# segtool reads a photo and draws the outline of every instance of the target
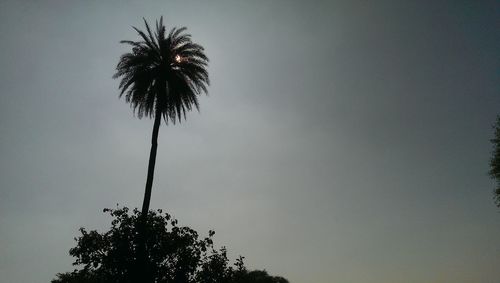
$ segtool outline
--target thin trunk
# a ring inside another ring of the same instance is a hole
[[[153,283],[154,281],[149,262],[147,252],[147,216],[149,211],[154,173],[155,164],[156,160],[158,135],[161,121],[161,112],[156,110],[151,143],[151,147],[146,184],[143,203],[141,214],[138,224],[138,246],[137,265],[133,277],[135,277],[134,282]],[[166,91],[166,81],[157,84],[159,93]],[[164,97],[164,95],[160,95],[160,97]]]
[[[157,149],[157,142],[159,130],[161,119],[161,113],[155,113],[155,118],[152,136],[151,144],[151,148],[148,169],[147,180],[146,184],[144,197],[142,209],[142,214],[145,218],[149,210],[151,195],[153,181],[155,164]]]
[[[152,135],[150,157],[148,167],[147,179],[143,203],[141,215],[138,224],[138,245],[137,264],[133,272],[133,282],[145,282],[149,283],[154,281],[152,275],[146,250],[146,243],[147,235],[146,237],[147,216],[149,209],[154,174],[154,170],[157,150],[157,142],[161,118],[161,114],[157,112],[155,115],[155,120]]]

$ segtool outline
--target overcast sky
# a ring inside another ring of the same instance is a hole
[[[111,78],[119,58],[130,47],[118,44],[123,39],[139,39],[131,26],[143,28],[142,17],[152,21],[164,15],[167,27],[185,26],[210,57],[210,96],[201,98],[201,113],[190,112],[184,124],[160,128],[156,173],[152,193],[152,208],[162,208],[203,234],[214,228],[216,244],[228,246],[232,260],[239,254],[246,256],[248,266],[288,278],[292,283],[470,283],[494,283],[500,278],[500,215],[492,200],[493,182],[487,175],[495,116],[500,113],[500,3],[496,1],[64,1],[0,1],[0,283],[47,283],[59,272],[71,271],[72,258],[68,254],[80,226],[104,231],[112,220],[101,209],[119,204],[137,208],[142,204],[153,121],[136,119],[125,101],[118,99],[118,81]]]

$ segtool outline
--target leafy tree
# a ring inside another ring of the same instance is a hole
[[[497,185],[495,191],[495,196],[494,196],[497,206],[500,207],[500,114],[497,118],[496,124],[494,126],[495,134],[494,132],[494,137],[491,141],[493,145],[492,157],[490,161],[490,169],[489,173],[492,178],[497,181]]]
[[[207,87],[209,83],[209,77],[206,69],[209,60],[205,54],[203,47],[191,41],[191,35],[185,33],[186,27],[174,28],[167,34],[162,18],[156,22],[156,30],[154,35],[145,19],[146,33],[134,27],[142,39],[138,41],[125,40],[121,42],[132,46],[132,51],[122,55],[116,68],[116,72],[113,77],[122,79],[119,86],[121,98],[125,94],[125,99],[131,106],[139,118],[145,117],[154,118],[154,123],[148,171],[142,210],[142,214],[146,215],[149,210],[157,149],[157,140],[162,116],[166,123],[180,121],[193,107],[199,110],[198,96],[203,93],[207,93]]]
[[[127,207],[103,210],[113,217],[110,230],[102,233],[81,228],[76,247],[70,249],[70,255],[76,258],[73,264],[81,268],[70,272],[58,274],[52,283],[118,283],[147,282],[168,283],[289,283],[285,278],[269,276],[266,271],[248,271],[244,265],[242,257],[238,258],[234,264],[229,263],[226,248],[215,249],[213,243],[214,231],[209,231],[208,237],[201,238],[196,231],[188,227],[181,227],[170,215],[159,210],[148,212],[145,229],[146,263],[142,265],[136,264],[141,252],[141,238],[139,228],[139,223],[144,223],[141,219],[141,212],[136,209],[130,212]],[[144,266],[149,272],[148,278],[144,280]]]
[[[271,276],[264,270],[260,270],[248,271],[244,270],[244,271],[238,274],[238,273],[232,278],[234,278],[232,282],[239,283],[289,283],[287,282],[289,281],[282,277],[276,276]]]

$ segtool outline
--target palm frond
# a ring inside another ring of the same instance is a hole
[[[186,118],[186,113],[194,108],[199,109],[198,96],[208,92],[207,88],[210,83],[207,68],[209,61],[202,46],[192,42],[191,35],[187,34],[185,27],[173,28],[166,35],[166,29],[163,23],[163,17],[155,22],[155,29],[154,33],[144,18],[144,23],[146,28],[145,32],[133,27],[141,37],[139,41],[124,40],[120,42],[132,46],[131,52],[123,54],[120,58],[113,78],[120,78],[119,88],[120,92],[119,97],[125,96],[126,102],[130,103],[134,113],[140,118],[147,116],[151,118],[157,115],[161,115],[167,124],[170,120],[174,124]]]

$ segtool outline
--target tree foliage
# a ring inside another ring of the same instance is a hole
[[[165,121],[180,122],[183,116],[185,119],[186,112],[194,108],[198,109],[198,94],[207,93],[207,87],[210,83],[207,68],[209,59],[205,54],[202,46],[191,41],[191,35],[186,33],[186,27],[172,29],[166,34],[166,28],[163,24],[163,17],[156,24],[156,29],[153,33],[148,23],[144,20],[146,31],[142,31],[134,27],[142,39],[138,41],[124,40],[120,42],[132,46],[132,51],[122,55],[116,68],[115,78],[121,78],[119,87],[121,91],[120,97],[125,94],[125,98],[139,118],[144,117],[163,116]]]
[[[138,258],[140,213],[136,208],[132,211],[125,207],[114,209],[105,209],[113,218],[110,231],[101,233],[80,228],[81,235],[75,239],[77,243],[76,247],[70,249],[70,255],[75,258],[74,265],[81,268],[70,272],[57,274],[57,278],[51,283],[118,283],[138,282],[137,278],[143,276],[145,270],[138,270],[138,266],[146,267],[152,282],[166,283],[289,283],[285,278],[269,276],[266,271],[248,271],[245,266],[242,257],[238,258],[233,265],[229,261],[226,248],[215,249],[213,242],[214,231],[209,231],[208,237],[200,237],[196,231],[188,227],[181,227],[170,215],[159,210],[149,212],[145,227],[147,264],[137,264]]]
[[[492,157],[490,161],[490,169],[489,174],[497,183],[494,196],[497,206],[500,207],[500,114],[497,118],[496,124],[494,126],[495,134],[494,132],[494,137],[491,141],[493,145]]]

